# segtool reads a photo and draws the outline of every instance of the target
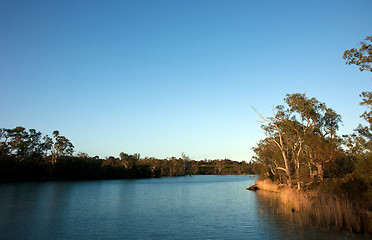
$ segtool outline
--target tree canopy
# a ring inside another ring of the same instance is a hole
[[[314,182],[315,178],[320,179],[324,179],[324,168],[326,164],[332,160],[332,156],[337,152],[340,147],[340,142],[336,135],[338,129],[341,122],[341,116],[336,113],[333,109],[327,108],[324,103],[319,101],[315,98],[309,98],[304,94],[297,93],[293,94],[287,94],[284,99],[285,105],[280,105],[276,106],[274,116],[266,118],[260,115],[265,124],[261,126],[266,135],[265,139],[260,141],[257,147],[253,147],[257,161],[267,166],[269,170],[269,175],[280,181],[286,180],[288,185],[292,186],[292,178],[296,179],[297,188]],[[282,172],[286,173],[283,176]]]
[[[345,51],[343,57],[346,61],[346,64],[354,64],[358,66],[359,66],[360,71],[364,71],[364,70],[372,72],[372,36],[367,36],[364,41],[360,42],[360,46],[361,45],[359,49],[354,48]]]
[[[275,106],[273,116],[269,117],[260,116],[264,121],[261,126],[266,135],[254,148],[256,164],[254,169],[262,178],[269,178],[279,183],[306,189],[315,188],[329,192],[344,197],[356,203],[372,209],[372,91],[366,91],[361,93],[362,100],[360,105],[367,108],[360,117],[366,122],[357,126],[353,133],[341,136],[338,135],[339,126],[342,122],[341,116],[316,98],[311,98],[301,93],[287,94],[284,99],[284,104]],[[348,65],[353,64],[359,66],[360,71],[372,72],[372,36],[368,36],[362,41],[359,49],[354,48],[345,51],[343,57]]]
[[[119,154],[119,158],[111,156],[101,160],[98,156],[90,157],[87,153],[79,152],[74,156],[74,146],[67,137],[60,135],[60,131],[54,131],[51,137],[42,134],[34,129],[27,130],[22,126],[10,129],[0,128],[0,181],[56,180],[102,179],[148,178],[151,177],[216,174],[220,175],[229,174],[253,174],[253,166],[251,163],[231,161],[227,159],[194,161],[190,159],[186,154],[182,153],[181,158],[172,157],[167,159],[159,159],[146,157],[142,159],[138,153],[130,154],[122,152]]]

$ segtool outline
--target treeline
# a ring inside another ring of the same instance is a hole
[[[58,131],[53,132],[52,137],[44,136],[39,132],[34,129],[27,130],[23,127],[17,127],[13,129],[0,129],[0,181],[26,181],[61,180],[115,179],[142,178],[173,176],[216,174],[222,175],[227,174],[253,174],[253,166],[251,163],[231,161],[227,159],[221,160],[206,160],[198,161],[192,160],[184,154],[179,158],[172,157],[168,159],[144,158],[140,158],[139,154],[130,155],[122,152],[118,158],[111,156],[102,160],[98,156],[92,157],[85,153],[78,153],[74,155],[74,147],[68,138],[60,135]]]
[[[366,110],[361,116],[366,124],[357,126],[354,133],[347,135],[340,136],[338,132],[341,122],[341,116],[323,102],[299,93],[287,94],[284,100],[284,104],[276,106],[272,117],[265,117],[256,111],[263,121],[262,128],[266,135],[253,149],[255,153],[255,170],[262,178],[269,178],[276,182],[298,189],[318,189],[328,193],[333,193],[368,207],[372,210],[372,92],[363,92],[361,105],[365,106]],[[372,45],[367,42],[372,42],[372,36],[366,38],[360,49],[352,49],[345,52],[344,57],[348,64],[355,64],[359,66],[361,71],[365,70],[371,72],[372,58]]]

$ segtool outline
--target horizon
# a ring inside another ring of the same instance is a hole
[[[253,1],[142,1],[15,1],[1,1],[0,6],[0,82],[2,86],[0,128],[13,128],[21,125],[27,129],[35,129],[45,135],[57,130],[74,144],[76,152],[84,152],[102,158],[113,156],[117,157],[121,152],[162,159],[173,156],[179,157],[183,151],[192,159],[227,159],[250,162],[253,155],[251,148],[265,135],[260,127],[260,117],[252,110],[251,105],[265,116],[271,116],[272,106],[282,104],[286,94],[300,92],[317,99],[340,114],[343,121],[338,134],[351,134],[358,124],[364,121],[358,117],[364,112],[359,94],[371,88],[371,76],[366,72],[360,72],[357,66],[348,66],[342,58],[344,51],[356,47],[365,37],[370,35],[370,17],[371,1],[363,0],[359,4],[349,1],[314,1],[310,2],[274,1],[257,2]]]

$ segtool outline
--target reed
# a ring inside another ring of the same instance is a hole
[[[278,185],[274,183],[270,180],[269,179],[265,179],[263,180],[258,180],[256,181],[256,185],[258,189],[268,191],[275,192],[279,192],[279,185]]]
[[[372,220],[364,208],[355,204],[346,199],[334,194],[321,192],[317,190],[306,191],[298,191],[287,187],[281,188],[277,186],[269,180],[258,180],[256,184],[259,189],[276,192],[278,193],[278,198],[282,207],[281,212],[288,214],[295,212],[299,212],[302,223],[306,225],[317,225],[324,228],[335,228],[341,231],[347,231],[357,233],[363,233],[372,234]]]

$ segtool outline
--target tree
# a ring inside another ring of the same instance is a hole
[[[367,109],[360,117],[364,119],[367,123],[366,127],[360,123],[355,130],[356,134],[346,136],[346,145],[349,149],[349,156],[355,160],[355,171],[346,176],[349,177],[350,183],[359,178],[367,187],[365,191],[367,198],[365,199],[370,199],[369,203],[372,207],[372,179],[371,175],[372,169],[372,91],[366,91],[361,93],[362,100],[361,105],[367,107]],[[345,51],[343,57],[346,61],[346,64],[354,64],[358,66],[360,71],[367,71],[372,72],[372,36],[367,36],[364,41],[360,42],[361,46],[358,50],[354,48]]]
[[[1,129],[0,130],[0,157],[4,155],[8,155],[10,151],[10,147],[8,143],[9,138],[8,129],[3,128]]]
[[[191,175],[190,170],[190,164],[189,164],[191,160],[190,157],[183,152],[181,154],[181,158],[183,162],[184,166],[184,175],[189,174],[187,175]]]
[[[76,158],[77,157],[81,159],[88,159],[89,157],[88,153],[83,152],[79,152],[76,154]]]
[[[27,138],[27,155],[30,157],[41,157],[43,154],[45,146],[41,140],[42,133],[37,131],[34,129],[29,129],[29,132]]]
[[[122,151],[119,155],[121,160],[126,168],[131,169],[135,167],[140,158],[140,154],[136,153],[133,155],[128,154],[123,152]]]
[[[267,141],[271,142],[273,144],[280,150],[281,156],[283,160],[284,165],[278,165],[276,161],[274,161],[275,165],[274,165],[276,170],[280,170],[284,171],[287,177],[287,183],[290,187],[292,185],[291,174],[289,166],[289,154],[287,146],[283,134],[284,129],[282,127],[284,121],[283,117],[285,118],[282,106],[277,106],[276,108],[278,111],[273,118],[269,119],[264,117],[260,114],[253,108],[260,117],[266,122],[268,122],[268,125],[263,125],[261,126],[265,133],[267,137]]]
[[[278,180],[282,183],[283,175],[283,171],[279,171],[280,167],[284,165],[280,149],[269,139],[271,138],[266,138],[258,142],[257,147],[252,148],[256,155],[253,159],[255,160],[256,164],[255,168],[259,173],[259,175],[266,175],[273,179]]]
[[[365,43],[363,40],[360,44],[362,46],[358,49],[353,48],[345,51],[343,57],[346,61],[346,64],[354,64],[358,66],[360,71],[364,71],[364,70],[372,72],[372,36],[367,36],[365,39]]]
[[[66,136],[60,136],[58,131],[57,130],[53,132],[54,142],[51,147],[52,155],[52,163],[54,164],[57,160],[58,157],[63,156],[70,156],[72,155],[74,151],[74,147],[70,140],[65,137]]]
[[[368,124],[367,126],[363,126],[362,124],[359,124],[357,128],[354,130],[359,134],[356,136],[358,142],[362,145],[365,149],[372,150],[372,92],[364,92],[360,95],[363,99],[361,103],[360,104],[367,107],[367,109],[360,117],[364,119]]]
[[[261,126],[267,137],[259,142],[256,148],[252,148],[256,154],[259,161],[267,166],[270,174],[281,178],[280,173],[278,176],[278,170],[285,171],[288,186],[292,185],[292,176],[295,176],[297,188],[300,189],[306,176],[311,178],[317,174],[321,180],[323,178],[323,174],[324,165],[332,160],[335,153],[338,147],[339,142],[336,134],[341,118],[333,109],[327,108],[325,104],[314,98],[309,98],[304,94],[297,93],[293,94],[287,94],[284,100],[287,106],[279,105],[275,107],[274,117],[270,118],[265,118],[255,110],[267,124]],[[301,176],[302,172],[308,172],[305,176]],[[316,174],[312,168],[317,168]]]
[[[16,155],[22,158],[26,156],[27,154],[27,139],[28,135],[24,127],[19,126],[13,129],[6,129],[9,140],[8,144],[9,144],[11,154]]]
[[[19,126],[12,129],[7,129],[3,128],[0,132],[0,140],[1,138],[0,149],[1,155],[5,154],[6,155],[11,155],[15,156],[21,160],[27,158],[42,157],[44,154],[47,147],[46,142],[41,138],[42,136],[41,132],[36,131],[35,129],[31,129],[27,132],[24,127]]]
[[[359,66],[360,71],[364,71],[364,70],[372,72],[372,36],[367,36],[364,41],[361,42],[361,47],[358,49],[353,48],[344,52],[343,58],[346,60],[346,64],[354,64]],[[365,120],[366,120],[369,126],[365,126],[359,125],[356,130],[358,134],[356,141],[362,144],[368,149],[372,149],[371,143],[372,137],[372,92],[366,91],[361,94],[362,99],[361,105],[365,106],[369,109],[360,116]]]
[[[287,94],[284,100],[288,105],[290,113],[298,115],[301,122],[299,128],[299,136],[304,144],[304,149],[307,155],[307,159],[309,166],[310,175],[315,175],[312,170],[312,166],[316,167],[317,171],[317,175],[322,181],[324,173],[323,170],[325,164],[332,161],[334,152],[337,146],[332,146],[337,143],[335,140],[337,131],[341,122],[341,116],[336,113],[333,109],[326,107],[325,103],[319,101],[315,98],[307,98],[305,94],[295,93],[297,94]],[[299,159],[296,159],[296,170],[299,170]]]

